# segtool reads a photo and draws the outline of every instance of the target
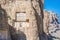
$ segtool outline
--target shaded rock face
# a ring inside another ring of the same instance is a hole
[[[8,27],[11,37],[12,40],[40,40],[41,39],[42,40],[41,34],[43,33],[43,25],[42,27],[43,21],[43,4],[41,0],[0,0],[0,3],[2,7],[6,12],[7,14],[7,18],[8,22],[7,22],[9,29]]]
[[[45,9],[45,12],[47,12],[47,17],[46,15],[47,19],[44,21],[48,21],[46,22],[48,25],[44,27],[46,28],[47,26],[48,30],[47,28],[48,32],[48,35],[49,39],[47,40],[60,40],[60,35],[58,35],[60,32],[60,26],[58,25],[60,25],[58,21],[58,17],[57,14],[53,13],[55,12],[47,11]],[[45,25],[46,25],[46,24],[45,23]]]
[[[7,21],[7,17],[6,19],[7,15],[6,12],[1,6],[0,4],[0,40],[11,40],[10,34],[9,31]]]

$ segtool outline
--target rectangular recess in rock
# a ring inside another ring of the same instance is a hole
[[[24,12],[16,12],[16,21],[26,21],[26,13]]]

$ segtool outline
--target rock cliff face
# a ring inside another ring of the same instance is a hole
[[[60,26],[59,26],[60,25],[58,21],[58,17],[57,14],[55,14],[54,12],[45,10],[45,13],[47,13],[47,16],[45,15],[45,23],[44,24],[46,25],[44,29],[48,29],[44,31],[47,31],[48,30],[48,37],[50,38],[48,40],[60,40],[60,35],[59,34],[60,33]],[[46,23],[46,24],[45,23]],[[47,32],[46,32],[47,33]]]
[[[7,18],[5,17],[7,17],[6,12],[5,10],[1,8],[1,4],[0,7],[0,40],[11,40],[10,36],[9,29],[7,22]]]
[[[43,22],[43,3],[42,2],[44,1],[40,0],[0,0],[0,4],[3,10],[4,9],[6,12],[7,17],[6,17],[8,21],[7,23],[8,23],[9,30],[11,35],[11,39],[13,40],[40,40],[41,38],[41,34],[43,33],[43,24],[42,26]],[[39,38],[40,38],[40,39],[39,39]]]

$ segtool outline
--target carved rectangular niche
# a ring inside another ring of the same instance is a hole
[[[16,12],[16,21],[26,21],[26,13],[24,12]]]
[[[26,12],[16,12],[16,21],[14,22],[14,26],[17,30],[22,27],[28,27],[29,25],[29,19],[26,18]]]

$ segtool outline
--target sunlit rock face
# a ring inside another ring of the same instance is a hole
[[[48,37],[49,37],[49,40],[60,40],[60,35],[58,35],[60,33],[60,26],[59,25],[60,25],[58,21],[58,17],[57,14],[51,11],[47,11],[47,10],[44,11],[47,13],[46,19],[44,24],[46,25],[45,28],[49,28],[47,29],[48,30]],[[47,24],[45,24],[46,22]],[[48,24],[48,25],[47,25]]]
[[[43,20],[42,15],[43,17],[43,4],[41,0],[0,0],[1,7],[5,10],[7,14],[7,18],[8,22],[7,22],[9,29],[11,37],[12,40],[40,40],[40,37],[38,37],[42,34],[43,26],[42,27]]]
[[[48,26],[48,12],[44,10],[44,14],[43,23],[43,28],[45,35],[44,39],[45,38],[47,40],[48,40],[48,31],[49,33]]]

